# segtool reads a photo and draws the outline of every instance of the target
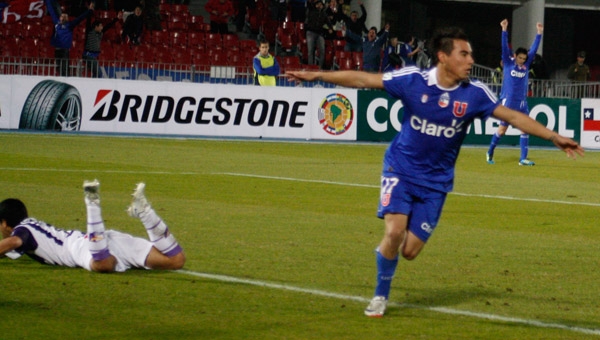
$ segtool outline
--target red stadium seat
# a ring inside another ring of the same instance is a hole
[[[177,31],[170,31],[169,34],[169,42],[170,46],[179,47],[183,46],[184,47],[188,47],[187,36],[188,35],[183,32]]]
[[[239,48],[239,39],[237,35],[238,34],[223,34],[222,37],[222,41],[223,47],[228,48],[226,49],[233,48]]]
[[[188,45],[191,49],[192,47],[197,48],[198,45],[199,46],[205,47],[205,33],[201,32],[192,32],[188,33]]]
[[[212,54],[209,50],[209,59],[210,65],[223,66],[224,66],[228,65],[228,61],[226,53],[222,51],[213,51]]]
[[[222,48],[222,39],[221,34],[215,33],[207,33],[205,37],[205,43],[208,50],[217,46]]]

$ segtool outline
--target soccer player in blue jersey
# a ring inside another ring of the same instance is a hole
[[[558,147],[566,152],[569,157],[583,156],[583,149],[574,141],[548,129],[528,116],[500,105],[494,94],[483,84],[468,78],[474,61],[470,44],[464,32],[457,28],[446,28],[437,31],[430,41],[434,68],[422,71],[415,67],[408,67],[388,73],[381,74],[357,71],[315,72],[299,71],[286,73],[290,80],[303,81],[323,81],[347,87],[384,89],[392,96],[401,100],[404,106],[401,129],[389,146],[384,156],[378,217],[384,219],[385,229],[383,238],[376,250],[377,282],[374,296],[364,313],[371,317],[382,317],[386,309],[391,284],[400,254],[409,261],[417,257],[437,225],[447,193],[453,189],[455,163],[470,123],[476,118],[485,119],[492,116],[509,123],[525,132],[553,142]]]
[[[25,204],[18,199],[11,198],[0,201],[0,230],[3,238],[0,242],[0,258],[6,256],[15,260],[24,254],[43,264],[82,268],[96,272],[123,272],[130,268],[174,270],[182,268],[185,262],[185,256],[182,249],[163,221],[156,213],[147,200],[144,193],[145,183],[139,183],[134,191],[133,200],[128,210],[129,215],[140,220],[146,229],[149,239],[144,239],[113,230],[105,230],[100,207],[99,181],[84,181],[84,189],[87,214],[87,232],[60,229],[29,216]]]
[[[508,43],[508,20],[504,19],[500,24],[502,28],[502,48],[503,78],[500,98],[504,106],[528,115],[529,109],[526,98],[528,89],[528,77],[530,68],[538,49],[543,31],[543,26],[540,22],[536,24],[537,34],[528,52],[525,48],[519,47],[513,55]],[[505,134],[509,124],[505,121],[501,121],[497,131],[493,136],[486,157],[487,162],[491,165],[495,163],[493,159],[494,151],[501,137]],[[529,137],[527,133],[522,133],[520,137],[520,144],[521,156],[518,164],[525,166],[532,166],[536,164],[527,158],[528,154]]]

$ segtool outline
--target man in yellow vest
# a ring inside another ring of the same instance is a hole
[[[276,78],[280,72],[280,67],[278,61],[273,56],[269,54],[269,43],[265,38],[259,40],[259,52],[253,59],[254,76],[255,84],[262,86],[276,86]]]

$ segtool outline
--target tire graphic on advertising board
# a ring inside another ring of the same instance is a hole
[[[60,131],[79,131],[82,117],[82,104],[80,94],[76,88],[71,85],[52,80],[44,80],[36,85],[29,94],[26,100],[21,113],[19,125],[19,129],[47,130]]]

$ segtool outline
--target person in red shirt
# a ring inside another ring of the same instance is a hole
[[[214,33],[229,34],[228,25],[229,21],[235,14],[234,6],[230,0],[210,0],[205,4],[205,9],[210,15],[210,20],[211,32]]]

